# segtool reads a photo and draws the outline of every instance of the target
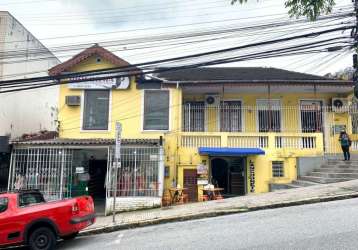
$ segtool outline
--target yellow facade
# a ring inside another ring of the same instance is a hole
[[[196,169],[199,164],[210,165],[210,157],[199,154],[198,147],[202,146],[213,147],[235,147],[260,146],[265,151],[265,155],[259,156],[247,156],[246,161],[246,192],[250,194],[250,163],[254,164],[255,170],[255,193],[269,192],[269,183],[289,183],[297,178],[297,158],[320,156],[324,154],[324,143],[329,140],[331,145],[337,145],[332,151],[339,152],[338,139],[337,135],[328,133],[324,137],[322,133],[300,133],[300,124],[299,108],[301,100],[320,100],[324,103],[329,103],[334,94],[300,93],[260,94],[241,93],[235,94],[225,93],[221,95],[221,100],[240,100],[247,109],[243,116],[243,122],[244,132],[220,132],[216,130],[218,120],[209,120],[206,132],[183,132],[183,102],[193,100],[199,101],[204,99],[204,95],[185,94],[179,85],[163,86],[170,91],[170,102],[169,131],[142,131],[144,90],[137,88],[136,80],[132,76],[129,88],[121,90],[111,90],[110,97],[109,127],[108,131],[85,131],[81,129],[83,105],[72,107],[65,104],[65,96],[74,95],[83,96],[84,90],[70,89],[66,84],[61,85],[59,100],[60,105],[59,112],[59,128],[60,138],[80,139],[85,138],[115,138],[115,122],[120,121],[123,127],[122,137],[126,139],[153,138],[158,139],[160,135],[164,137],[165,165],[169,170],[169,175],[165,179],[165,188],[169,188],[173,182],[183,186],[184,182],[183,170],[188,169]],[[271,132],[263,133],[257,131],[257,112],[249,108],[257,106],[257,99],[280,99],[282,107],[291,107],[282,111],[282,126],[287,130],[275,133]],[[97,56],[93,56],[68,70],[72,72],[77,72],[116,67],[103,58],[99,64],[96,60]],[[346,113],[340,114],[329,113],[325,118],[325,123],[346,125],[349,130],[350,121]],[[284,177],[272,178],[271,161],[284,161]],[[297,145],[303,140],[314,141],[314,146],[297,148]],[[198,184],[198,196],[200,200],[203,186]],[[207,111],[207,117],[215,117],[215,111]],[[284,142],[293,142],[282,147],[277,144]]]

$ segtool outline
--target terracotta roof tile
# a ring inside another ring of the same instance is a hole
[[[111,52],[97,44],[96,44],[91,47],[86,49],[72,58],[63,63],[56,66],[50,69],[49,70],[49,75],[53,76],[58,75],[68,70],[76,65],[77,65],[90,57],[94,55],[97,55],[110,62],[116,66],[120,67],[123,66],[130,66],[131,64],[124,60],[120,58]],[[130,70],[136,72],[141,71],[137,68],[133,66],[134,69]]]

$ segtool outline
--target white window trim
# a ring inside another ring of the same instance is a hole
[[[279,101],[280,112],[280,116],[281,128],[280,126],[281,132],[277,132],[280,133],[282,133],[284,130],[284,122],[282,108],[282,100],[280,99],[269,99],[265,98],[267,99],[256,99],[256,132],[260,133],[264,133],[263,132],[259,132],[259,107],[258,103],[261,101]]]
[[[81,102],[80,127],[80,133],[101,133],[111,132],[112,130],[112,90],[109,90],[109,100],[108,125],[107,130],[95,130],[83,129],[84,108],[85,96],[85,90],[82,90],[81,97]]]
[[[299,99],[298,101],[299,111],[298,109],[299,115],[298,113],[299,121],[299,127],[300,133],[303,133],[302,130],[301,110],[302,107],[301,104],[302,101],[311,101],[313,102],[318,101],[322,103],[322,109],[325,105],[325,100],[321,98],[317,99],[313,98],[306,98],[302,99]],[[322,111],[322,122],[324,127],[322,132],[325,133],[325,126],[324,126],[326,118],[325,116],[326,112],[325,113],[323,109]]]
[[[241,127],[241,131],[237,132],[228,132],[231,133],[241,133],[245,132],[245,116],[246,114],[244,109],[244,103],[242,99],[238,99],[233,98],[229,99],[224,99],[220,101],[220,103],[221,105],[221,102],[236,101],[240,102],[241,110],[241,118],[240,122]],[[221,131],[221,124],[220,113],[218,114],[219,116],[218,118],[219,122],[219,128]]]
[[[172,99],[173,101],[172,95],[172,91],[168,88],[164,88],[162,89],[144,89],[142,90],[141,116],[141,132],[144,133],[166,133],[170,131],[171,131],[172,125],[172,116],[171,111],[173,107],[172,106]],[[145,91],[152,91],[168,91],[169,93],[169,104],[168,129],[166,130],[145,130],[144,127],[144,110],[145,92]]]
[[[281,160],[274,160],[276,161],[271,161],[271,172],[272,178],[285,178],[286,176],[285,165],[285,161]],[[283,176],[274,176],[274,170],[273,172],[274,166],[273,167],[274,163],[274,162],[282,162],[282,170]]]

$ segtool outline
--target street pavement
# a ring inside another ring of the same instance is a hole
[[[221,200],[203,202],[199,202],[154,209],[118,213],[116,217],[116,223],[112,223],[112,216],[98,216],[95,224],[81,232],[82,235],[95,234],[137,227],[147,225],[160,224],[166,222],[180,221],[194,219],[204,218],[258,210],[270,208],[285,207],[295,205],[306,204],[358,197],[358,180],[328,184],[322,184],[300,188],[283,190],[260,194],[252,194]]]
[[[58,250],[67,250],[74,249],[78,250],[135,249],[196,249],[276,249],[316,249],[320,250],[339,249],[358,249],[358,198],[345,200],[265,210],[190,221],[170,223],[114,232],[112,233],[80,237],[74,240],[65,242],[63,241],[58,244]]]

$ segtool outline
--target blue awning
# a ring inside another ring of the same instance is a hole
[[[222,148],[204,147],[199,147],[199,154],[203,155],[216,156],[238,156],[257,155],[265,155],[265,151],[259,148]]]

